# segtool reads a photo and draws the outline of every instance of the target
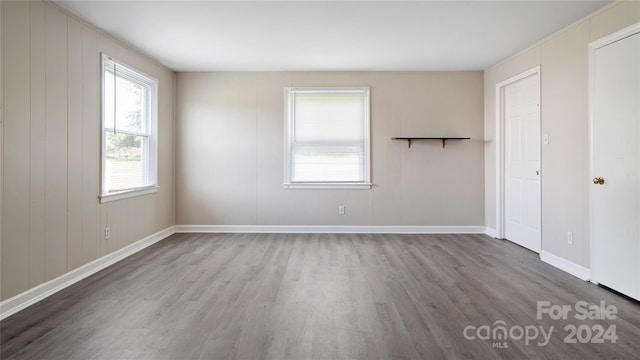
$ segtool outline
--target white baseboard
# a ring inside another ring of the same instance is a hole
[[[490,227],[486,227],[485,232],[485,234],[491,237],[496,238],[497,238],[497,230]]]
[[[0,320],[4,319],[47,297],[52,295],[85,278],[98,272],[99,271],[160,241],[175,233],[175,227],[172,226],[167,228],[111,253],[97,259],[47,282],[30,289],[13,297],[0,302]]]
[[[540,253],[540,259],[545,262],[553,266],[570,274],[575,276],[584,281],[589,281],[590,277],[590,269],[584,267],[575,263],[558,256],[549,252],[542,250]]]
[[[346,226],[304,225],[200,225],[175,225],[176,233],[353,233],[376,234],[485,234],[487,229],[483,226],[365,226]]]

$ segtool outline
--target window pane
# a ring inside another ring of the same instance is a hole
[[[288,88],[287,90],[289,136],[287,144],[287,169],[285,183],[323,183],[327,184],[354,183],[364,184],[370,182],[369,165],[369,132],[369,92],[368,88]]]
[[[157,80],[137,70],[115,60],[104,53],[102,57],[103,81],[103,107],[104,111],[103,128],[104,137],[103,152],[103,182],[100,190],[104,196],[116,192],[152,186],[156,185],[157,154],[154,128],[158,125],[155,112],[157,104]]]
[[[141,136],[136,136],[106,131],[106,155],[105,174],[106,188],[110,191],[134,188],[149,185],[149,177],[147,164],[148,160],[143,154],[147,154],[146,148],[148,148],[148,138]]]
[[[356,148],[350,151],[342,149],[331,150],[326,148],[322,149],[305,148],[295,150],[292,159],[293,162],[292,167],[293,171],[292,178],[292,182],[360,182],[364,181],[364,154]]]
[[[364,94],[347,92],[316,92],[295,94],[295,127],[294,142],[321,142],[364,141]]]
[[[115,92],[116,102],[115,110],[116,118],[116,129],[135,132],[146,132],[146,93],[146,89],[143,85],[135,83],[123,77],[116,76],[116,93]],[[117,76],[117,66],[116,68],[116,74]]]

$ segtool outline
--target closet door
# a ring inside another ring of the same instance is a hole
[[[619,39],[611,38],[598,46],[592,44],[591,61],[592,121],[591,166],[591,261],[592,281],[606,286],[636,299],[640,299],[640,35],[639,30],[634,34],[623,34]]]
[[[537,253],[541,252],[541,219],[540,164],[540,76],[538,72],[508,85],[503,88],[503,94],[505,133],[505,238]]]

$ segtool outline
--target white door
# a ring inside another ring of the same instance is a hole
[[[505,86],[503,90],[503,104],[505,133],[505,238],[535,252],[539,253],[541,249],[541,228],[540,165],[540,89],[539,72]]]
[[[640,300],[640,82],[640,34],[636,34],[593,50],[591,59],[592,65],[591,81],[592,87],[592,124],[591,207],[591,259],[592,281],[606,286],[632,297]]]

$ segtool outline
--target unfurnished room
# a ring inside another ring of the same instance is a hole
[[[201,1],[1,0],[0,5],[0,199],[0,359],[208,360],[221,359],[640,359],[640,0],[514,1]]]

